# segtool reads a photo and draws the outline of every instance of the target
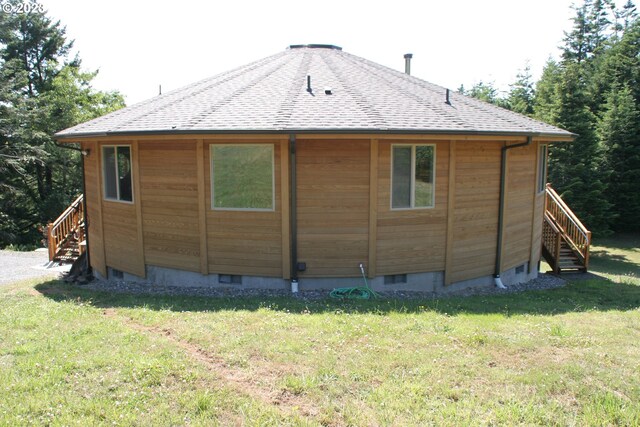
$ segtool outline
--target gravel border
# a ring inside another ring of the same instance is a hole
[[[123,281],[113,281],[95,280],[81,287],[97,291],[141,295],[195,296],[219,298],[276,297],[294,298],[300,300],[320,300],[329,298],[329,290],[302,290],[294,295],[289,290],[281,289],[244,289],[224,288],[152,285]],[[549,274],[539,274],[539,277],[528,282],[512,285],[505,289],[493,287],[470,288],[462,290],[444,293],[405,291],[389,291],[377,292],[381,297],[391,299],[426,299],[443,298],[460,296],[465,297],[479,295],[493,295],[508,294],[527,291],[552,289],[564,286],[567,282],[559,277]]]

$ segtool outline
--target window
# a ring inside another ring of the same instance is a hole
[[[392,154],[391,203],[393,209],[426,208],[434,206],[435,179],[435,145],[392,145]]]
[[[548,151],[548,145],[540,145],[539,150],[540,150],[538,160],[538,179],[537,192],[539,193],[544,191],[546,187],[547,173]]]
[[[130,146],[102,146],[102,153],[103,178],[104,194],[104,199],[131,202],[133,201],[132,192],[131,161],[131,150]]]
[[[274,150],[273,145],[262,144],[260,145],[211,145],[212,195],[212,209],[249,210],[274,210]]]

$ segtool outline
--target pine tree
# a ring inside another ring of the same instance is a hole
[[[563,72],[559,65],[551,58],[549,58],[543,70],[540,80],[536,83],[533,102],[534,118],[550,124],[557,125],[560,105],[559,90]]]
[[[535,92],[529,65],[527,64],[525,68],[518,73],[516,78],[516,82],[510,85],[510,91],[506,101],[509,109],[522,114],[530,116],[534,114],[534,104]]]
[[[598,136],[605,145],[608,167],[611,172],[609,181],[608,198],[617,213],[613,226],[616,231],[640,231],[640,112],[631,90],[627,85],[620,88],[614,87],[608,95],[604,114],[598,125]]]
[[[610,233],[611,207],[608,201],[603,197],[607,191],[608,175],[604,165],[603,151],[598,143],[595,130],[596,117],[588,108],[588,96],[581,65],[576,63],[567,65],[564,70],[562,78],[557,87],[559,102],[556,114],[556,125],[577,134],[576,138],[573,142],[556,144],[550,152],[549,163],[549,181],[558,190],[569,205],[588,228],[601,235]]]

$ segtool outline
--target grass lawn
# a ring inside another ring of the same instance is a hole
[[[388,300],[344,302],[330,300],[307,303],[289,299],[214,299],[187,297],[134,296],[97,293],[59,282],[21,283],[0,287],[0,425],[471,425],[640,425],[640,247],[637,237],[617,237],[594,245],[592,270],[608,278],[572,282],[564,288],[513,295],[413,301]]]

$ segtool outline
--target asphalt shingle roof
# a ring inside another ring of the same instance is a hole
[[[147,133],[205,133],[340,132],[517,134],[571,137],[569,132],[478,100],[451,92],[449,104],[445,103],[446,89],[345,52],[336,47],[292,46],[283,52],[153,98],[59,132],[56,136],[60,138]],[[307,91],[307,75],[311,78],[312,92]],[[325,94],[325,88],[331,88],[331,94]]]

